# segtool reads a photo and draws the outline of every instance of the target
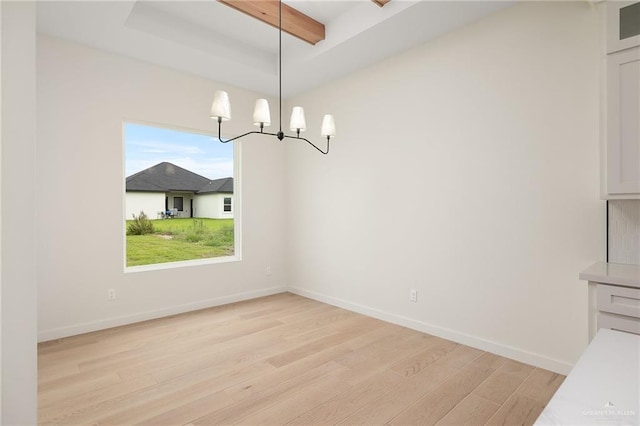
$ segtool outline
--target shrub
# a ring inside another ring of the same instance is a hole
[[[204,221],[195,219],[191,225],[190,230],[189,228],[189,233],[197,235],[201,235],[205,234],[208,230],[205,225]]]
[[[206,226],[203,220],[199,220],[195,219],[191,224],[184,232],[179,235],[180,238],[188,242],[193,243],[197,243],[201,241],[206,238],[208,233],[210,232]]]
[[[234,229],[232,225],[223,225],[219,230],[219,237],[227,244],[233,244],[234,240]]]
[[[137,216],[133,213],[133,220],[127,227],[127,235],[141,235],[150,234],[154,232],[153,224],[151,221],[143,211]]]
[[[205,245],[212,247],[218,247],[229,246],[233,247],[234,241],[234,229],[232,225],[224,225],[219,229],[211,234],[207,240],[206,239]]]
[[[202,239],[202,235],[197,233],[189,232],[185,234],[184,235],[184,239],[189,242],[194,243],[200,242]]]

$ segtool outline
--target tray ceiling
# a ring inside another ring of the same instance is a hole
[[[41,33],[57,37],[271,95],[277,95],[277,29],[215,1],[43,1],[37,3],[37,29]],[[314,46],[283,33],[283,97],[289,97],[382,60],[509,6],[514,2],[500,1],[415,1],[393,0],[381,8],[370,0],[299,0],[286,3],[325,25],[327,38]]]

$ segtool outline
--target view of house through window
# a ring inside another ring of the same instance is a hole
[[[125,147],[125,213],[124,224],[126,231],[126,267],[229,256],[235,254],[234,233],[234,215],[232,207],[234,203],[233,143],[222,144],[213,136],[133,123],[124,123]]]

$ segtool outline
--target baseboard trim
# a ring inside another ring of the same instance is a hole
[[[38,342],[42,342],[86,333],[168,316],[231,303],[254,299],[285,292],[289,292],[335,306],[415,330],[436,336],[492,353],[562,374],[568,374],[574,366],[568,363],[492,341],[472,336],[449,329],[345,300],[295,287],[281,286],[241,293],[139,313],[42,331],[38,333]]]
[[[330,296],[295,287],[288,287],[289,292],[358,313],[439,337],[525,363],[531,365],[565,375],[571,371],[574,365],[547,357],[542,355],[462,333],[399,315],[390,313],[373,308]]]
[[[86,333],[115,327],[168,316],[222,305],[287,292],[287,287],[282,286],[241,293],[195,302],[154,310],[111,318],[69,326],[40,331],[38,334],[38,342],[42,342]]]

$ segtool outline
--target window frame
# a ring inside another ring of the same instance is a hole
[[[184,197],[182,196],[173,196],[173,208],[180,212],[183,212],[184,210]],[[179,205],[180,203],[180,207],[177,207],[176,204],[176,200],[180,200]]]
[[[234,233],[234,255],[170,262],[133,266],[127,266],[126,214],[126,124],[147,126],[208,136],[213,139],[212,143],[220,143],[217,134],[217,130],[205,130],[194,127],[190,127],[171,124],[163,124],[156,122],[130,118],[122,118],[122,161],[121,165],[122,187],[121,207],[123,221],[122,230],[122,261],[124,273],[133,273],[155,271],[169,269],[209,265],[242,261],[242,185],[241,160],[242,154],[241,143],[230,142],[233,147],[233,187],[234,209],[233,213]]]

